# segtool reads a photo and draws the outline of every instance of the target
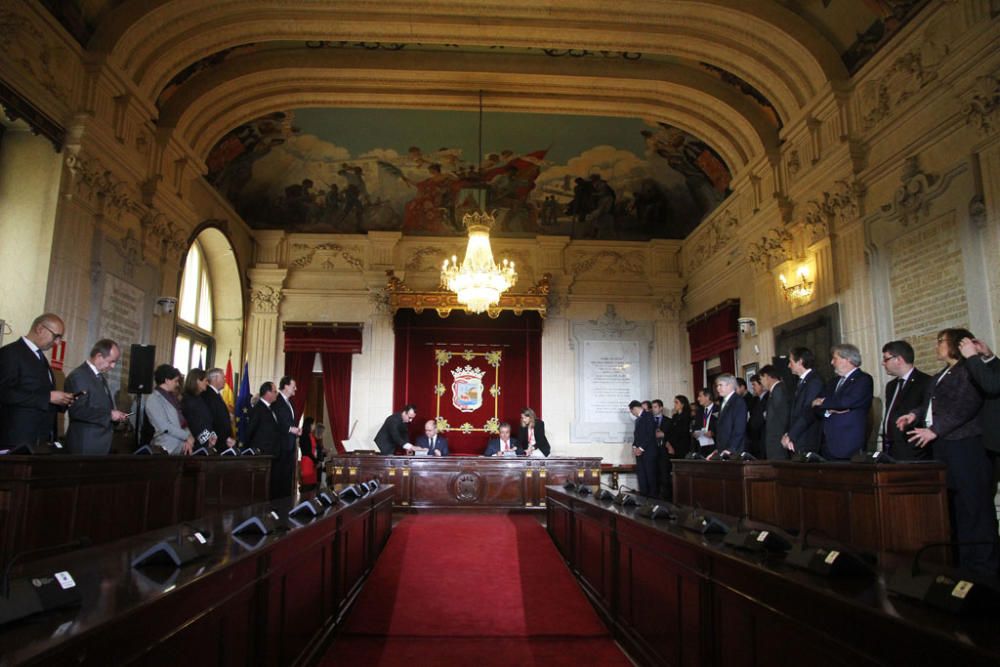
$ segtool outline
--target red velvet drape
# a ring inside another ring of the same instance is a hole
[[[311,376],[316,354],[320,352],[323,369],[324,396],[331,422],[327,427],[339,452],[343,452],[342,439],[347,439],[351,384],[351,355],[363,352],[361,330],[355,327],[341,327],[330,325],[287,325],[284,330],[285,374],[297,379],[298,391],[292,402],[297,415],[301,415],[306,401],[309,384],[305,379]]]
[[[285,352],[284,374],[295,380],[297,388],[296,394],[290,399],[295,412],[297,422],[301,418],[307,397],[315,359],[315,352]]]
[[[448,420],[451,428],[446,435],[451,452],[457,454],[482,454],[490,436],[481,430],[463,434],[459,429],[465,421],[480,429],[490,417],[510,422],[516,435],[521,408],[532,407],[541,418],[541,343],[542,321],[538,313],[525,313],[519,316],[509,312],[502,313],[497,319],[454,311],[448,318],[441,318],[432,310],[418,315],[410,310],[400,310],[395,317],[394,411],[409,403],[415,403],[418,417],[410,425],[411,439],[422,433],[424,421],[441,416]],[[483,405],[471,412],[462,412],[453,405],[453,368],[460,362],[486,372],[483,378]],[[444,349],[453,353],[453,361],[443,368],[440,381],[446,389],[439,402],[435,389],[438,382],[438,369],[434,349]],[[479,353],[495,350],[501,351],[502,359],[498,369],[490,367],[481,353],[467,361],[460,356],[465,349]],[[500,390],[496,400],[488,391],[496,384]]]
[[[344,453],[342,441],[348,438],[349,432],[349,418],[352,364],[352,355],[348,353],[324,352],[320,354],[323,370],[323,385],[326,405],[330,421],[328,429],[338,453]]]
[[[704,385],[704,362],[716,356],[720,357],[722,372],[735,373],[735,353],[738,346],[739,334],[738,324],[739,312],[739,302],[735,301],[722,304],[706,314],[696,318],[689,323],[688,328],[693,378],[693,387],[695,395]]]

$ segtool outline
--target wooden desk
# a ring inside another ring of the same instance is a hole
[[[395,508],[480,510],[513,509],[540,510],[544,508],[546,484],[564,484],[567,480],[597,486],[600,482],[600,458],[452,457],[398,456],[348,456],[330,457],[326,467],[329,484],[337,486],[375,479],[396,488]]]
[[[206,515],[224,509],[244,506],[267,498],[271,457],[70,456],[53,455],[49,456],[0,456],[0,563],[17,552],[70,542],[86,537],[95,545]]]
[[[797,533],[813,529],[822,531],[833,539],[863,550],[879,553],[913,553],[926,544],[948,540],[950,535],[944,465],[935,463],[882,465],[829,463],[817,464],[754,461],[750,462],[679,460],[674,462],[674,489],[677,502],[735,516],[743,516]]]
[[[702,536],[671,524],[635,516],[635,510],[549,487],[546,522],[550,534],[590,598],[633,658],[643,665],[739,665],[905,665],[960,664],[964,666],[995,665],[1000,661],[1000,636],[996,632],[996,618],[977,614],[965,618],[950,616],[886,593],[883,571],[876,579],[827,579],[785,566],[783,555],[746,553],[724,546],[721,536]]]
[[[109,544],[28,564],[22,574],[33,576],[68,569],[80,588],[83,600],[81,608],[56,611],[0,629],[0,667],[25,664],[52,665],[208,665],[225,666],[310,664],[324,646],[336,620],[359,589],[391,532],[392,488],[382,488],[365,498],[329,509],[324,515],[286,532],[264,536],[259,544],[242,545],[229,534],[232,528],[248,517],[273,509],[283,516],[294,505],[291,498],[225,512],[190,522],[210,538],[210,555],[180,568],[159,569],[155,578],[129,567],[133,557],[150,545],[191,527],[174,526]]]

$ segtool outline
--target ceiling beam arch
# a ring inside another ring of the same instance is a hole
[[[553,63],[543,58],[506,57],[500,69],[492,58],[467,58],[459,62],[446,62],[439,53],[416,59],[392,52],[365,54],[332,50],[308,53],[271,51],[228,63],[182,86],[162,109],[159,125],[171,129],[203,160],[214,145],[232,128],[272,111],[308,107],[410,108],[476,110],[479,89],[485,90],[488,110],[530,113],[553,113],[636,117],[668,122],[704,140],[717,151],[736,176],[756,157],[777,147],[777,131],[761,110],[742,94],[708,74],[680,66],[655,65],[632,68],[602,61]],[[485,59],[494,68],[484,69]]]

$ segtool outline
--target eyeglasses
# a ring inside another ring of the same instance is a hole
[[[893,359],[898,357],[900,355],[890,355],[882,358],[882,363],[887,363]]]
[[[53,336],[54,341],[58,341],[64,338],[64,334],[58,333],[54,331],[49,327],[42,322],[41,326],[50,332]]]

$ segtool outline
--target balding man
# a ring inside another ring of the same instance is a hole
[[[822,417],[824,438],[823,455],[831,460],[847,460],[865,447],[869,413],[873,399],[873,377],[859,369],[862,362],[860,350],[855,346],[847,343],[833,346],[831,350],[831,364],[835,371],[835,376],[811,404],[818,415]]]
[[[64,322],[56,314],[46,313],[35,319],[26,335],[0,349],[0,447],[53,442],[55,434],[55,415],[73,402],[73,394],[55,390],[54,377],[44,353],[63,338],[65,330]]]
[[[93,346],[88,359],[67,376],[65,387],[68,392],[81,393],[80,398],[74,401],[69,410],[70,423],[67,432],[68,449],[73,455],[107,455],[111,449],[114,423],[126,420],[127,415],[117,409],[105,373],[116,366],[121,354],[120,348],[114,340],[102,339]]]
[[[449,452],[446,438],[438,434],[437,429],[437,425],[435,420],[429,420],[425,423],[424,430],[424,434],[417,437],[415,443],[409,446],[404,445],[404,449],[408,449],[414,453],[425,453],[430,456],[448,456]]]

